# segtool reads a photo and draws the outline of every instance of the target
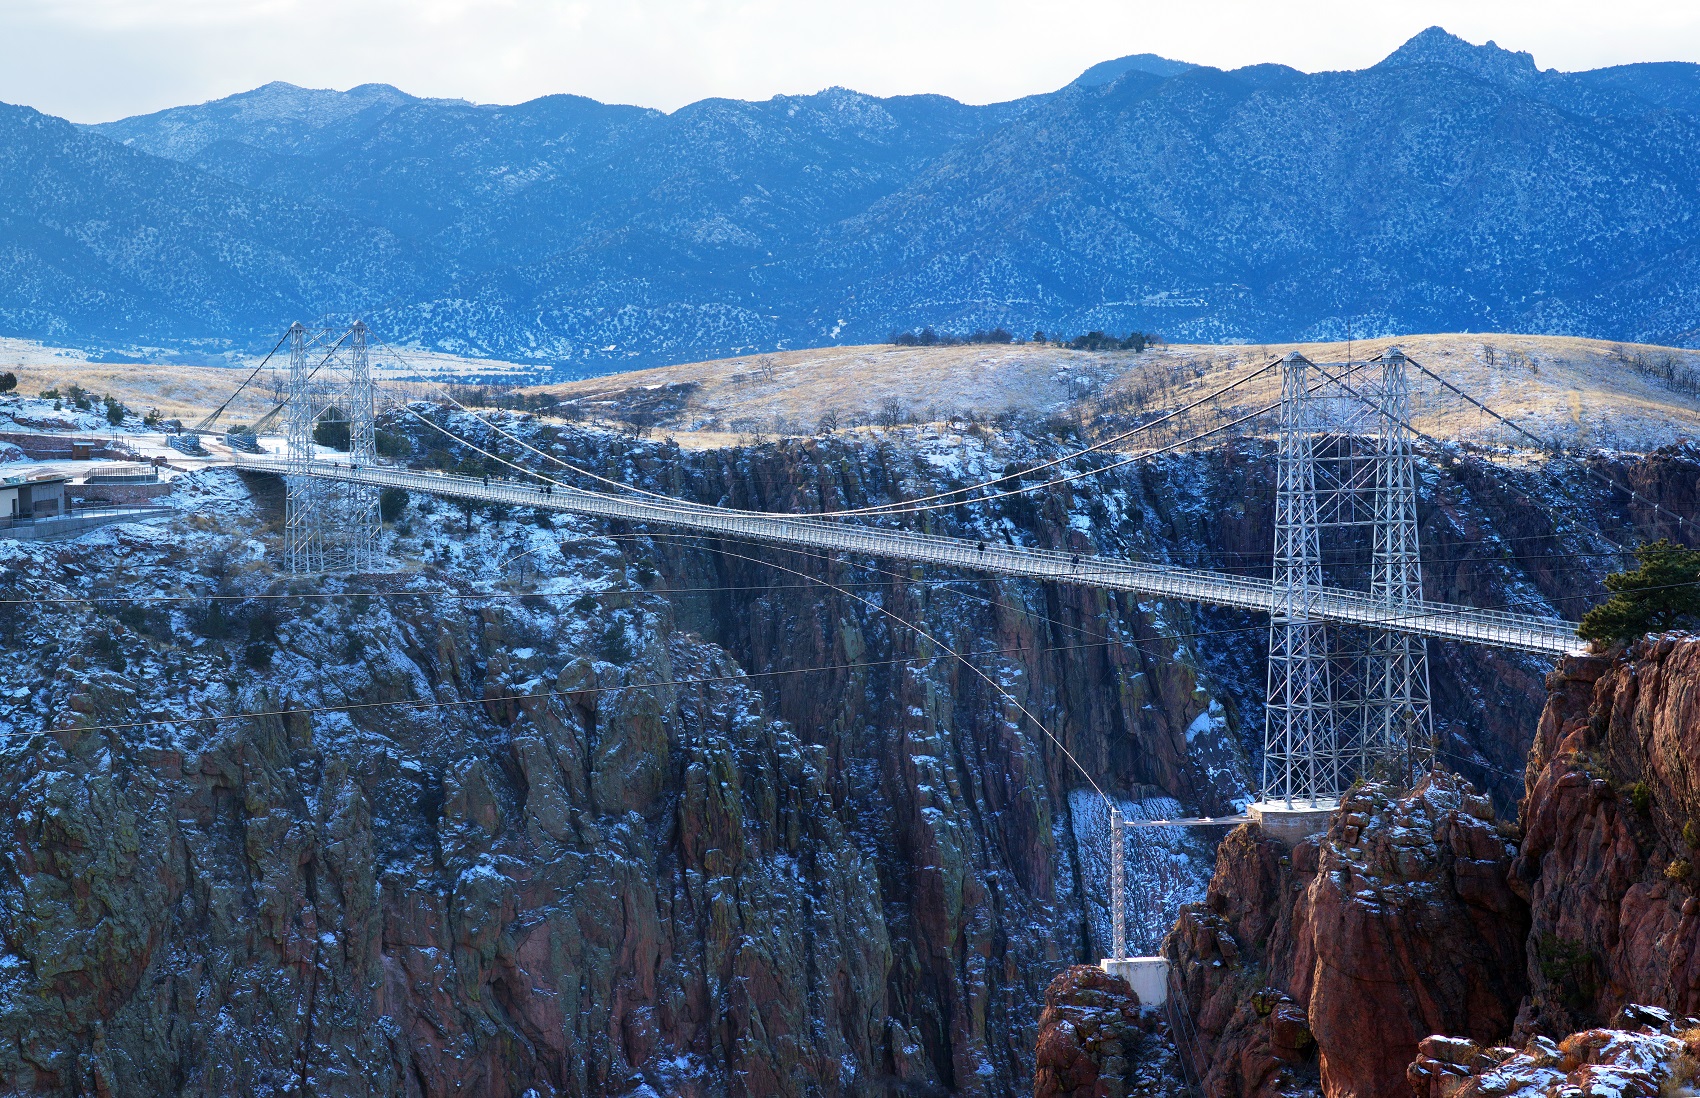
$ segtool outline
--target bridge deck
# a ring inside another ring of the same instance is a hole
[[[540,488],[509,482],[484,483],[478,478],[384,466],[353,467],[336,462],[314,461],[307,471],[313,476],[443,496],[660,525],[777,544],[858,553],[886,559],[955,566],[966,569],[1126,591],[1152,597],[1206,603],[1272,614],[1278,608],[1271,580],[1095,556],[855,525],[829,519],[774,514],[615,496],[559,486],[546,495]],[[1325,587],[1318,594],[1314,612],[1321,620],[1551,655],[1571,654],[1585,650],[1572,622],[1427,601],[1398,611],[1351,590]],[[237,453],[235,467],[256,472],[287,474],[292,470],[285,460]]]

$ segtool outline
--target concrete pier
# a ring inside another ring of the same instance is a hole
[[[1245,812],[1266,834],[1291,846],[1313,835],[1327,830],[1331,816],[1339,802],[1334,798],[1319,798],[1315,802],[1294,800],[1290,806],[1284,801],[1263,801],[1250,804]]]
[[[1125,979],[1138,997],[1143,1011],[1154,1010],[1166,1004],[1169,962],[1164,956],[1101,959],[1100,966],[1107,974]]]

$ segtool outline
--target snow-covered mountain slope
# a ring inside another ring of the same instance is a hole
[[[1692,345],[1700,191],[1688,168],[1700,151],[1700,67],[1659,63],[1568,74],[1541,69],[1527,53],[1469,44],[1434,28],[1365,71],[1306,74],[1272,64],[1227,71],[1131,57],[1059,91],[1005,104],[972,107],[938,96],[876,98],[841,89],[755,102],[705,100],[669,114],[561,95],[507,107],[413,98],[380,84],[334,93],[273,84],[236,97],[79,130],[21,109],[1,112],[0,334],[88,341],[259,342],[298,316],[363,313],[390,340],[468,355],[547,363],[566,375],[827,342],[865,342],[902,327],[1155,330],[1177,340],[1278,340],[1417,330],[1515,330]]]

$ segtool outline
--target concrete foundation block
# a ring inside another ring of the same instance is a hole
[[[1291,846],[1311,836],[1327,830],[1331,816],[1338,805],[1338,799],[1328,798],[1314,802],[1294,800],[1290,806],[1284,801],[1264,801],[1251,804],[1247,809],[1247,814],[1267,835]]]
[[[1167,998],[1169,963],[1168,958],[1157,956],[1101,960],[1100,966],[1107,974],[1125,979],[1138,997],[1143,1011],[1153,1010],[1164,1005]]]

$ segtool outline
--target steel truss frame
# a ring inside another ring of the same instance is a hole
[[[1382,356],[1376,406],[1368,409],[1354,397],[1324,432],[1319,400],[1307,385],[1310,363],[1295,352],[1283,361],[1272,584],[1277,606],[1271,618],[1261,800],[1287,807],[1327,807],[1361,776],[1409,783],[1433,764],[1432,714],[1425,638],[1402,629],[1326,625],[1317,611],[1334,572],[1351,569],[1349,561],[1323,562],[1321,530],[1343,549],[1368,531],[1368,598],[1390,626],[1417,613],[1423,604],[1417,515],[1415,458],[1409,427],[1411,406],[1405,356],[1395,348]]]
[[[353,468],[370,468],[376,459],[375,432],[376,400],[364,323],[357,321],[347,329],[309,329],[297,322],[290,329],[290,379],[285,413],[288,468],[285,531],[285,564],[291,574],[308,575],[331,571],[358,573],[374,570],[381,521],[378,504],[380,488],[360,481],[331,481],[312,473],[322,454],[315,435],[322,423],[348,423],[348,461]]]

